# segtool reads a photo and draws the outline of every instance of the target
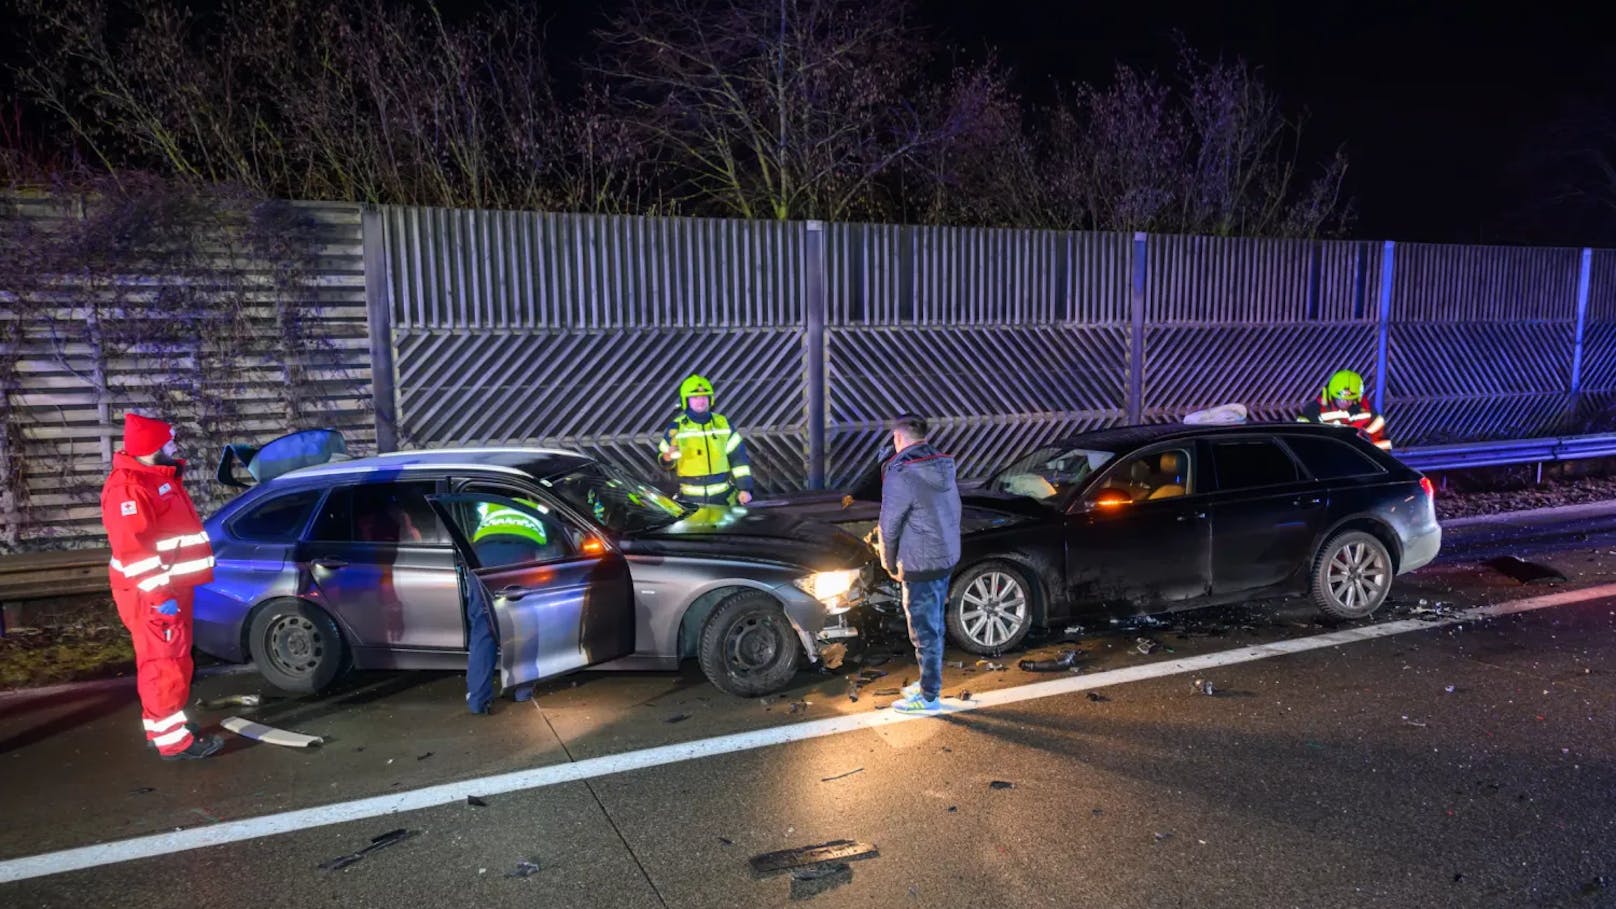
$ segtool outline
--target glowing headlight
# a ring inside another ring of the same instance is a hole
[[[859,577],[859,572],[856,568],[847,570],[818,572],[795,581],[796,586],[816,599],[828,604],[846,596],[852,589]]]

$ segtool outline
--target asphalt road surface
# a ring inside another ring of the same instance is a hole
[[[468,716],[457,675],[364,673],[323,698],[198,713],[209,724],[234,713],[326,739],[321,748],[290,750],[230,736],[225,753],[204,763],[162,764],[142,744],[132,686],[119,682],[0,697],[0,906],[405,905],[697,907],[782,905],[1175,907],[1324,906],[1616,907],[1616,509],[1450,527],[1442,560],[1402,581],[1389,606],[1369,622],[1323,627],[1303,602],[1188,613],[1137,627],[1096,626],[1001,659],[1003,671],[952,651],[944,690],[953,709],[938,718],[903,718],[883,709],[915,668],[911,656],[895,655],[852,701],[848,677],[865,666],[800,675],[794,688],[769,702],[726,697],[690,668],[681,674],[585,674],[540,689],[533,703],[500,702],[493,717]],[[799,874],[753,872],[752,855],[838,840],[872,845],[875,854]],[[1481,563],[1513,553],[1560,568],[1567,582],[1524,585]],[[268,691],[250,671],[199,680],[198,698]],[[1077,649],[1079,672],[1031,673],[1015,663]],[[319,867],[397,829],[407,835],[335,871]]]

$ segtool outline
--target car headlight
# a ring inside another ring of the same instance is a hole
[[[845,611],[849,607],[848,598],[859,578],[859,569],[842,570],[818,572],[796,580],[795,585],[806,593],[823,603],[833,612]]]

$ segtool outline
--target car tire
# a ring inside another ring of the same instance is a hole
[[[714,685],[729,694],[742,697],[757,697],[780,691],[795,677],[802,649],[795,631],[777,599],[762,591],[745,591],[727,597],[714,608],[702,629],[698,653],[701,669]]]
[[[1311,587],[1313,600],[1318,609],[1331,619],[1350,620],[1366,618],[1384,603],[1391,590],[1393,578],[1392,559],[1385,545],[1373,535],[1360,531],[1347,531],[1331,537],[1320,550],[1313,565]]]
[[[276,688],[292,693],[315,694],[328,687],[339,677],[346,663],[346,645],[338,628],[330,616],[318,607],[300,600],[275,600],[256,611],[248,635],[248,650],[259,673]]]
[[[1004,561],[989,561],[973,565],[957,575],[951,587],[945,610],[945,619],[949,636],[957,646],[971,653],[992,656],[1001,654],[1021,644],[1033,626],[1036,589],[1025,570]]]

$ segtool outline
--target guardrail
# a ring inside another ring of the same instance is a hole
[[[1616,456],[1616,433],[1538,439],[1480,442],[1440,446],[1427,446],[1393,451],[1394,455],[1410,466],[1423,472],[1536,463]]]

